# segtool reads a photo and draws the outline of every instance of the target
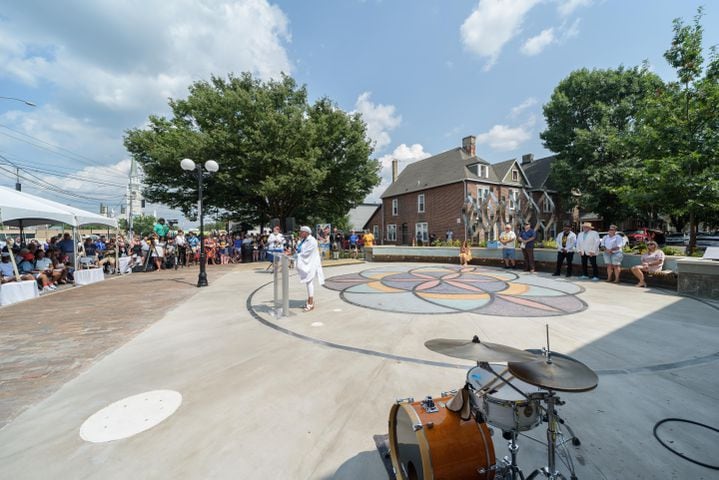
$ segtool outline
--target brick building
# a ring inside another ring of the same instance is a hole
[[[429,242],[431,236],[444,240],[450,231],[454,239],[469,239],[474,243],[496,239],[504,223],[511,223],[517,228],[525,221],[530,221],[544,235],[553,235],[556,230],[556,200],[554,192],[548,187],[547,182],[553,157],[534,160],[532,155],[524,155],[521,163],[514,159],[492,164],[476,155],[476,140],[473,135],[462,139],[462,146],[408,165],[400,174],[396,175],[397,163],[393,163],[393,182],[381,196],[381,204],[364,227],[374,232],[378,243],[404,245]]]

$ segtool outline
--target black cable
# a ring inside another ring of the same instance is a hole
[[[715,432],[719,433],[719,429],[695,421],[678,418],[666,418],[656,423],[653,429],[653,434],[660,444],[666,448],[666,449],[680,457],[692,463],[714,470],[719,470],[719,466],[706,464],[690,458],[683,454],[678,452],[670,447],[662,441],[657,434],[657,430],[659,426],[666,422],[682,422],[692,424],[709,429]]]

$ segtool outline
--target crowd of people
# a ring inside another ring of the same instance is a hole
[[[601,238],[593,228],[592,223],[583,223],[579,234],[573,232],[570,224],[564,224],[562,231],[555,237],[557,254],[554,276],[560,276],[564,267],[566,277],[573,276],[573,262],[575,253],[581,256],[581,279],[600,280],[596,256],[602,255],[607,271],[607,282],[619,283],[626,239],[617,233],[616,225],[610,225],[607,235]],[[524,259],[524,271],[535,273],[534,248],[537,234],[530,224],[526,223],[522,231],[517,234],[512,229],[512,225],[507,224],[498,239],[502,253],[503,268],[516,268],[515,256],[518,240]],[[642,255],[640,264],[631,267],[630,271],[638,280],[637,287],[646,287],[645,275],[661,272],[666,257],[655,241],[648,241],[647,252]],[[471,257],[471,251],[465,242],[460,250],[459,259],[461,265],[467,265]],[[589,265],[591,265],[591,278],[589,274]]]
[[[200,236],[193,231],[172,231],[163,219],[159,219],[150,235],[124,237],[87,236],[76,250],[74,241],[69,233],[55,236],[44,242],[33,239],[21,247],[19,238],[11,248],[3,246],[0,267],[0,279],[5,283],[20,280],[36,280],[43,292],[53,291],[61,284],[72,282],[75,268],[101,268],[107,273],[115,273],[117,257],[130,257],[128,268],[144,271],[168,269],[196,265],[200,260]],[[306,232],[309,227],[304,227],[296,232],[282,233],[279,224],[272,231],[236,233],[213,232],[203,237],[207,265],[272,261],[274,255],[281,253],[296,256],[299,248],[309,235],[318,255],[337,259],[341,255],[357,258],[362,248],[374,246],[374,236],[370,231],[345,233],[336,228],[331,232],[329,226]],[[601,239],[590,223],[584,223],[579,233],[573,232],[570,224],[566,224],[556,238],[557,255],[554,276],[559,276],[564,268],[566,277],[572,277],[574,255],[579,254],[581,261],[581,279],[599,280],[597,257],[602,254],[607,271],[607,281],[619,283],[626,239],[617,234],[617,226],[611,225],[607,235]],[[505,268],[517,268],[516,251],[518,243],[524,259],[524,270],[535,273],[534,246],[538,235],[528,222],[521,231],[515,233],[511,225],[507,224],[498,239]],[[664,254],[656,242],[650,241],[639,265],[632,266],[630,271],[638,280],[637,286],[646,287],[645,276],[663,270]],[[460,265],[468,265],[472,258],[471,249],[465,240],[459,254]],[[308,295],[308,305],[313,308],[312,295]],[[14,256],[17,276],[13,268],[11,256]],[[75,266],[75,254],[79,262]]]

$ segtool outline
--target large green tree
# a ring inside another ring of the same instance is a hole
[[[557,158],[553,165],[552,184],[559,192],[565,205],[577,204],[586,211],[593,211],[609,221],[621,219],[641,213],[622,198],[619,188],[625,183],[628,170],[636,161],[627,147],[632,134],[636,116],[646,96],[662,86],[661,79],[644,67],[597,70],[581,69],[573,72],[558,84],[544,110],[547,127],[540,135],[545,147],[557,153]]]
[[[674,37],[670,47],[663,56],[675,70],[677,78],[647,98],[644,107],[638,116],[636,141],[638,154],[643,160],[632,174],[633,184],[631,190],[641,190],[643,196],[676,221],[687,220],[690,226],[689,250],[694,250],[698,223],[703,222],[716,225],[719,209],[719,59],[715,48],[711,49],[710,60],[705,64],[702,52],[703,29],[701,24],[702,12],[700,8],[692,24],[687,25],[680,19],[674,20]],[[675,225],[681,229],[684,225]]]
[[[239,76],[217,77],[194,83],[187,98],[168,102],[173,113],[170,118],[151,116],[147,128],[126,131],[125,146],[145,171],[145,197],[150,201],[165,204],[192,215],[197,207],[196,179],[179,168],[180,159],[187,157],[201,163],[209,159],[217,160],[221,171],[207,177],[205,183],[205,208],[224,217],[255,224],[265,222],[270,218],[295,217],[298,222],[311,218],[322,218],[333,223],[364,198],[379,181],[379,163],[371,158],[372,148],[364,123],[358,114],[345,113],[327,98],[321,98],[312,104],[308,103],[306,86],[300,86],[289,76],[263,82],[246,73]]]

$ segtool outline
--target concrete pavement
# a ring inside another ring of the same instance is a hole
[[[277,318],[273,315],[271,275],[258,270],[237,269],[211,282],[211,286],[178,301],[157,321],[92,364],[47,397],[37,401],[0,430],[0,478],[190,478],[386,479],[387,475],[374,440],[387,432],[388,412],[395,398],[411,396],[419,398],[462,386],[471,363],[430,352],[422,344],[433,337],[471,338],[475,333],[484,340],[526,349],[543,347],[545,325],[550,325],[552,349],[575,357],[599,372],[599,387],[588,393],[560,395],[568,403],[559,410],[583,442],[575,449],[578,478],[714,478],[715,471],[688,462],[664,449],[652,435],[653,424],[667,417],[682,417],[717,427],[715,406],[719,398],[717,374],[719,325],[716,306],[653,289],[637,289],[631,286],[551,279],[540,273],[540,282],[561,282],[582,287],[575,295],[587,308],[570,314],[545,317],[488,315],[468,312],[425,314],[359,306],[343,301],[344,292],[319,288],[315,312],[302,313],[304,291],[295,278],[291,278],[291,317]],[[125,439],[104,443],[87,443],[77,433],[85,419],[108,404],[134,394],[167,388],[182,393],[183,403],[174,414],[154,428]],[[716,464],[718,439],[711,431],[675,425],[659,432],[696,460]],[[525,473],[546,463],[544,447],[521,436],[519,461]],[[326,277],[354,274],[376,267],[396,268],[396,264],[357,264],[325,269]],[[505,442],[495,433],[496,455],[507,455]],[[527,434],[537,440],[545,437],[540,426]],[[484,272],[502,275],[502,270],[485,268]]]

